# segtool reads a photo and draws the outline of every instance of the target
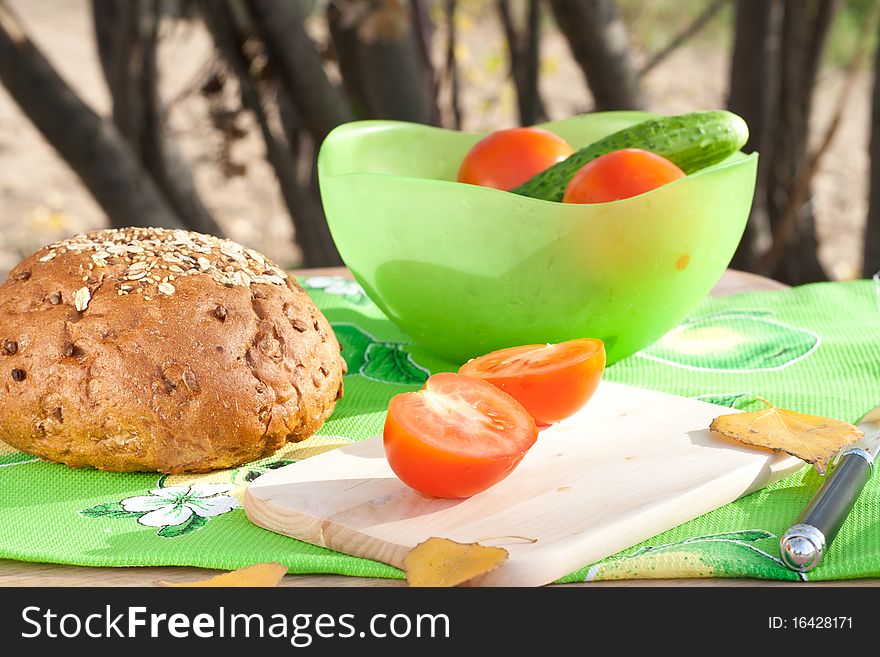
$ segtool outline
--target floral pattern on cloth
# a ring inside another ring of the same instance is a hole
[[[762,529],[748,529],[737,531],[697,536],[667,543],[645,545],[593,565],[587,572],[584,581],[616,580],[651,577],[658,571],[664,572],[664,577],[709,577],[722,575],[735,563],[740,576],[759,576],[782,580],[808,580],[808,573],[796,573],[786,568],[781,559],[771,553],[778,552],[779,537],[775,534]],[[677,573],[674,564],[679,564]]]
[[[92,518],[136,518],[138,523],[147,527],[158,528],[157,535],[164,538],[175,538],[201,528],[213,517],[227,513],[241,506],[236,498],[226,494],[232,490],[233,484],[203,483],[186,486],[163,486],[163,477],[156,488],[150,489],[147,495],[130,497],[119,501],[100,504],[80,511],[81,515]]]
[[[305,289],[320,290],[327,294],[345,297],[349,301],[358,304],[365,304],[370,301],[361,285],[354,281],[338,276],[313,276],[302,279],[301,283]]]
[[[415,361],[404,343],[379,340],[368,332],[351,323],[333,322],[332,327],[342,347],[342,354],[348,366],[348,375],[360,375],[370,380],[382,383],[412,385],[424,383],[431,374],[430,370]]]
[[[666,365],[699,371],[732,372],[753,372],[786,368],[813,354],[821,343],[821,338],[817,333],[769,318],[769,313],[743,310],[717,313],[692,317],[677,325],[656,342],[636,355]]]
[[[287,444],[270,457],[236,468],[204,474],[161,475],[155,487],[150,489],[144,495],[137,495],[96,505],[79,511],[83,517],[99,519],[136,519],[139,525],[158,529],[157,535],[163,538],[176,538],[201,528],[212,518],[241,508],[242,497],[248,484],[267,472],[351,442],[344,438],[332,436],[317,436],[303,442]]]

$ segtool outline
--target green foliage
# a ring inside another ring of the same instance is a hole
[[[871,20],[871,6],[878,0],[848,0],[840,9],[831,26],[823,58],[824,65],[841,69],[846,67],[852,58],[858,43],[865,21]],[[868,53],[872,53],[877,44],[877,31],[876,26],[870,31]],[[866,63],[870,68],[870,58]]]

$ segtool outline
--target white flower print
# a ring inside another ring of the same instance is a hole
[[[232,484],[210,483],[203,483],[186,486],[174,486],[149,490],[150,495],[128,498],[121,501],[122,507],[126,512],[145,513],[137,519],[140,524],[152,527],[165,527],[181,525],[189,520],[194,514],[202,519],[223,514],[239,507],[239,503],[234,497],[224,494],[232,490]]]

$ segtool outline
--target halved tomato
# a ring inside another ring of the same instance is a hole
[[[430,377],[421,391],[396,395],[391,400],[384,429],[384,448],[390,467],[404,483],[423,494],[446,498],[465,498],[480,492],[505,478],[519,463],[537,438],[537,428],[532,417],[516,400],[492,385],[482,380],[453,373],[440,373]]]
[[[503,349],[471,360],[460,368],[459,374],[481,378],[493,384],[519,401],[539,424],[551,424],[572,415],[588,401],[598,386],[605,367],[606,357],[602,340],[585,338],[555,344],[531,345]]]

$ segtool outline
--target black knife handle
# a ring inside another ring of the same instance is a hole
[[[780,542],[782,559],[786,566],[793,570],[804,572],[815,567],[836,536],[871,475],[872,464],[870,455],[858,449],[843,453],[838,464],[828,476],[795,523],[783,536]]]

